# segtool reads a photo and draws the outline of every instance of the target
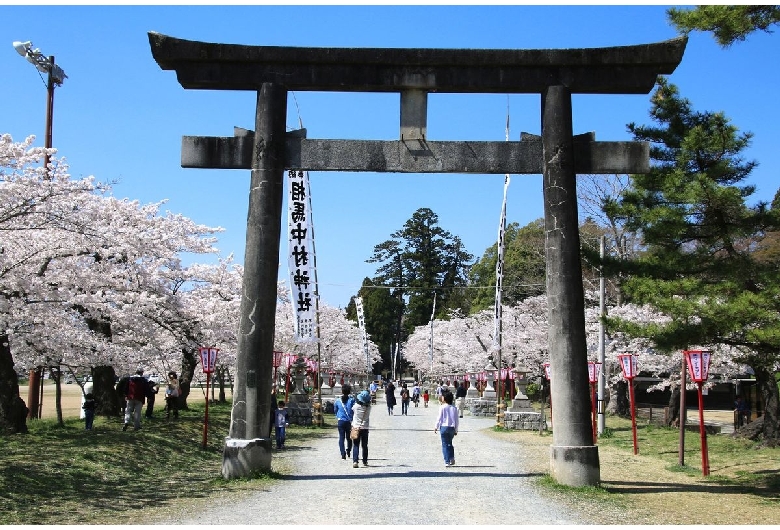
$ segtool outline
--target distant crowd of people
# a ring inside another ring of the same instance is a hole
[[[141,430],[141,417],[143,413],[147,419],[153,419],[156,397],[160,390],[161,384],[155,380],[144,376],[144,370],[139,368],[132,376],[123,377],[117,382],[116,391],[120,398],[120,413],[124,418],[122,429],[124,432],[132,425],[135,431]],[[178,400],[181,394],[180,381],[175,371],[169,371],[165,384],[165,410],[166,418],[178,418],[179,412]],[[87,392],[84,397],[82,405],[85,421],[85,430],[93,430],[96,402],[93,392]],[[145,404],[146,405],[145,414],[143,410]]]

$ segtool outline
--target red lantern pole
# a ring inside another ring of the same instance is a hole
[[[590,385],[592,416],[592,420],[593,440],[594,446],[597,442],[597,429],[596,406],[596,399],[595,384],[591,383]]]
[[[703,476],[709,476],[709,469],[708,452],[706,430],[704,422],[703,407],[703,394],[702,389],[703,383],[698,381],[697,385],[699,406],[699,416],[702,459],[702,468]]]
[[[688,350],[683,352],[686,359],[690,376],[697,385],[699,412],[700,435],[701,439],[702,465],[703,476],[709,476],[709,466],[707,441],[703,410],[703,394],[702,390],[703,382],[707,380],[711,355],[709,351],[705,350]]]
[[[636,422],[635,399],[634,394],[634,390],[633,377],[628,379],[629,387],[629,391],[631,411],[632,425],[633,442],[633,446],[634,454],[638,454],[637,433]]]
[[[553,418],[553,405],[552,401],[551,382],[550,363],[545,362],[543,365],[545,373],[545,377],[550,383],[550,389],[549,393],[550,403],[550,421],[552,424]]]
[[[209,409],[209,393],[211,373],[214,371],[218,349],[214,348],[200,347],[199,351],[201,359],[202,370],[206,374],[207,378],[206,384],[204,421],[202,445],[202,450],[207,448]]]
[[[208,426],[209,408],[209,398],[208,400],[211,372],[206,373],[207,378],[206,385],[206,393],[205,412],[203,432],[202,448],[207,449]]]
[[[619,354],[618,356],[623,374],[624,378],[628,381],[632,423],[632,431],[634,455],[638,454],[638,450],[636,424],[636,417],[633,379],[636,375],[637,369],[637,365],[636,356],[632,354]]]

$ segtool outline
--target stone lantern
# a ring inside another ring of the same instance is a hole
[[[479,399],[479,392],[477,388],[477,372],[473,370],[469,370],[467,374],[469,381],[469,387],[467,390],[467,399],[471,398],[474,399]]]
[[[513,412],[521,412],[531,410],[530,399],[524,394],[528,383],[527,375],[530,371],[529,369],[523,366],[519,366],[513,369],[514,378],[516,389],[516,395],[509,410]]]
[[[491,400],[497,400],[497,397],[495,389],[493,385],[496,377],[497,372],[497,368],[493,365],[492,358],[490,358],[489,363],[484,369],[486,376],[486,386],[484,390],[482,395],[482,399]]]

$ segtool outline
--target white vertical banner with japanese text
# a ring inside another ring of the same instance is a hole
[[[358,323],[362,341],[362,343],[366,361],[366,366],[367,374],[371,372],[368,344],[365,324],[363,306],[361,297],[355,297],[355,301]]]
[[[317,290],[314,278],[316,278],[311,207],[308,172],[289,170],[288,175],[288,263],[292,304],[294,315],[294,335],[297,343],[310,343],[317,342],[316,329]]]
[[[497,250],[496,277],[496,290],[494,311],[495,325],[493,340],[494,349],[499,349],[501,344],[500,336],[501,332],[502,304],[501,300],[503,279],[504,256],[505,244],[506,207],[507,191],[510,181],[508,173],[505,177],[504,192],[498,233]]]

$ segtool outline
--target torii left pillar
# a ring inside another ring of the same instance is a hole
[[[263,83],[257,95],[246,240],[237,359],[236,381],[229,435],[226,439],[223,455],[222,476],[227,479],[250,476],[256,472],[271,469],[270,406],[272,380],[265,375],[273,372],[273,350],[279,247],[281,232],[287,103],[287,90],[279,84]]]

